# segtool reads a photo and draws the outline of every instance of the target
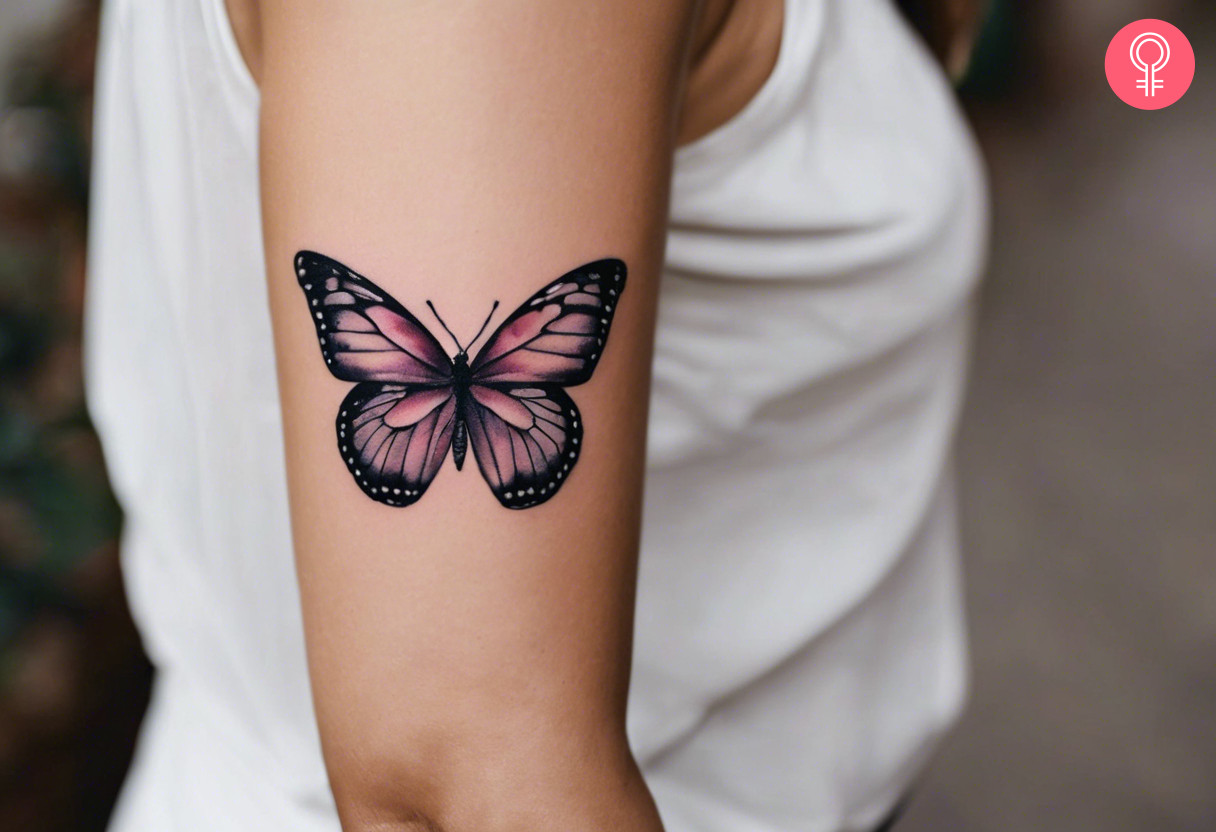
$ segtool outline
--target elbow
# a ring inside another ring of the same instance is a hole
[[[441,718],[422,727],[384,725],[384,730],[355,747],[349,741],[326,742],[331,784],[345,832],[542,832],[549,830],[658,829],[656,813],[621,728],[605,722],[584,724],[561,719],[498,713],[457,726]]]

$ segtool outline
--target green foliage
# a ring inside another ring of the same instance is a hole
[[[0,71],[10,78],[6,109],[0,110],[0,303],[0,693],[4,685],[3,668],[10,664],[4,653],[31,620],[49,613],[80,617],[89,609],[77,576],[116,539],[121,517],[106,482],[100,453],[88,423],[80,383],[80,305],[87,192],[88,72],[80,73],[71,56],[45,47],[40,60],[26,60],[13,72]]]

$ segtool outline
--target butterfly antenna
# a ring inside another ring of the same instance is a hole
[[[490,311],[490,312],[475,336],[470,342],[469,347],[471,348],[473,345],[484,332],[499,305],[499,301],[495,300]]]
[[[463,352],[467,351],[462,345],[443,320],[430,300],[427,300],[426,303],[442,327],[453,340],[456,344],[459,351]]]

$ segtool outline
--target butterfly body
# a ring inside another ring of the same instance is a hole
[[[472,379],[466,351],[462,350],[453,358],[453,378],[452,383],[456,399],[456,420],[452,442],[452,457],[457,471],[462,470],[468,444],[468,433],[466,416],[470,394],[469,389]]]
[[[549,500],[565,482],[580,456],[583,431],[581,415],[564,388],[587,382],[601,357],[626,277],[625,263],[614,259],[598,260],[573,270],[542,288],[506,318],[473,357],[457,342],[458,353],[452,358],[423,324],[384,290],[335,260],[313,252],[300,251],[295,258],[296,274],[306,297],[325,363],[336,378],[357,383],[341,404],[336,424],[339,449],[350,473],[367,497],[396,508],[418,502],[450,451],[459,471],[470,447],[494,496],[508,509],[529,508]]]

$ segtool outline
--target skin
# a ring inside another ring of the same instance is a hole
[[[673,150],[731,116],[763,82],[776,52],[771,19],[742,4],[688,0],[448,0],[444,2],[264,0],[257,6],[232,2],[233,24],[261,89],[261,176],[267,277],[279,368],[295,547],[314,700],[331,784],[346,832],[441,830],[445,832],[661,830],[661,822],[628,748],[625,725],[651,352]],[[591,381],[571,390],[585,419],[585,443],[578,467],[553,500],[525,512],[502,509],[471,465],[458,474],[449,457],[422,502],[400,510],[374,503],[358,491],[334,447],[334,414],[349,387],[327,372],[292,267],[293,254],[303,248],[325,252],[366,274],[438,332],[424,302],[432,300],[457,335],[472,336],[493,300],[501,300],[500,317],[568,269],[600,257],[619,257],[628,263],[630,286],[617,311],[610,342]],[[697,105],[687,94],[709,86],[744,46],[767,42],[762,58],[722,87],[738,105]]]
[[[679,115],[677,145],[689,144],[730,120],[754,97],[771,74],[780,50],[785,0],[705,0],[700,6],[689,36],[692,44],[684,90],[678,103]],[[260,79],[262,60],[260,0],[227,0],[228,12],[243,58],[256,79]],[[974,9],[974,0],[949,0],[956,5]],[[974,20],[973,11],[966,20]]]

